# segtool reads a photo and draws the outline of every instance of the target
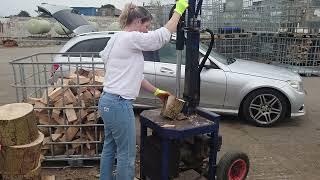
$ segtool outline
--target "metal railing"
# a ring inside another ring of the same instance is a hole
[[[104,63],[98,60],[97,53],[41,53],[14,60],[10,62],[13,68],[14,82],[12,85],[16,90],[17,102],[27,102],[33,104],[36,115],[38,118],[38,127],[45,135],[45,141],[42,151],[46,160],[86,160],[99,159],[102,148],[103,140],[103,123],[101,123],[97,109],[98,99],[103,87],[101,82],[96,80],[103,76],[104,68]],[[75,117],[71,120],[70,113]],[[88,97],[84,97],[85,92]]]

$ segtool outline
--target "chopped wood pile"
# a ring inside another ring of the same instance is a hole
[[[104,76],[104,71],[99,70],[94,72],[81,69],[77,72],[71,73],[66,77],[56,79],[53,84],[42,91],[42,98],[37,98],[29,97],[27,102],[34,105],[35,111],[38,118],[38,129],[45,135],[44,144],[42,151],[43,155],[47,156],[58,155],[78,155],[83,154],[89,156],[93,156],[97,154],[97,142],[103,142],[103,126],[97,126],[100,116],[96,108],[102,91]]]

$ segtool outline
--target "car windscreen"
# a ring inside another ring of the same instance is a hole
[[[226,65],[228,65],[228,61],[226,57],[218,53],[213,50],[212,50],[210,54],[210,56],[222,63]],[[200,48],[206,52],[208,50],[208,46],[204,44],[201,43],[200,46]]]
[[[67,28],[72,31],[77,28],[84,25],[90,25],[82,16],[78,14],[74,11],[70,10],[62,10],[53,14],[53,16],[57,19],[59,19],[60,23],[64,25]]]

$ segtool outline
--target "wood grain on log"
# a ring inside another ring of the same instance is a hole
[[[3,176],[3,180],[41,180],[41,160],[39,159],[38,165],[37,167],[26,174],[24,175],[8,175],[4,174]]]
[[[23,103],[16,103],[0,106],[0,144],[3,146],[12,146],[17,145],[28,144],[32,142],[37,139],[39,134],[38,132],[36,118],[33,110],[33,106],[31,104]]]
[[[34,169],[36,169],[38,165],[41,152],[41,147],[44,139],[44,135],[40,132],[38,132],[38,138],[34,141],[28,144],[15,146],[4,146],[0,152],[0,162],[2,162],[0,165],[0,173],[4,174],[17,175],[22,175],[26,174]]]

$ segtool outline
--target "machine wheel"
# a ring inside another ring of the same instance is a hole
[[[244,153],[240,152],[227,152],[220,160],[218,165],[217,168],[216,174],[217,180],[245,180],[248,173],[250,164],[249,165],[249,160],[248,156]]]
[[[273,125],[277,122],[283,120],[286,116],[287,111],[288,109],[288,105],[287,101],[283,95],[279,92],[275,90],[271,89],[261,89],[253,92],[248,95],[244,101],[242,110],[243,114],[246,119],[247,120],[254,123],[258,126],[263,127],[268,127]]]

